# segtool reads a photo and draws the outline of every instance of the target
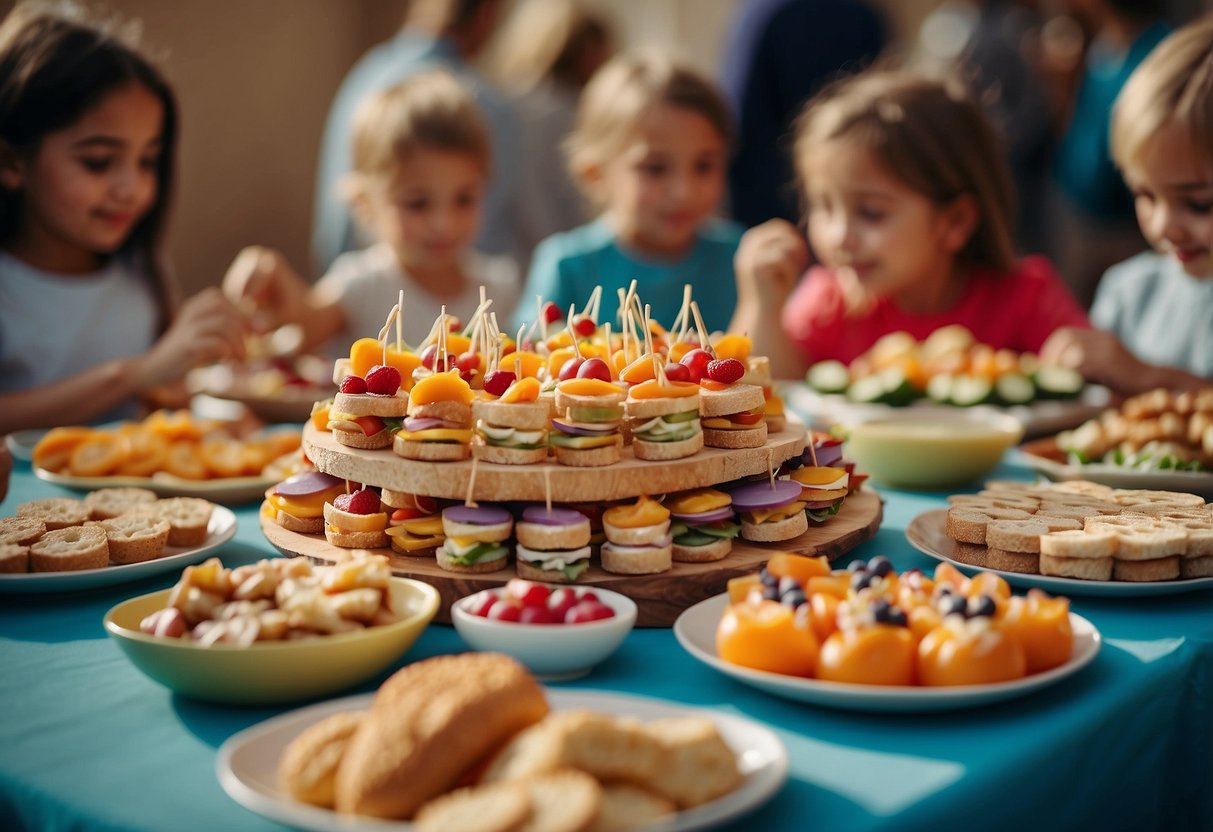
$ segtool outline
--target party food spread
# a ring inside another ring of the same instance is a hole
[[[1213,387],[1177,393],[1158,389],[1127,399],[1119,409],[1111,409],[1073,430],[1060,433],[1055,440],[1056,449],[1070,461],[1082,465],[1097,463],[1141,470],[1213,471]]]

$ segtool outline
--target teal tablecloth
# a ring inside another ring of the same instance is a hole
[[[997,829],[1213,830],[1213,591],[1180,595],[1140,599],[1073,599],[1073,609],[1101,629],[1105,648],[1085,671],[1045,691],[1002,705],[936,715],[875,715],[822,709],[771,697],[721,675],[685,654],[669,630],[636,630],[610,660],[571,687],[643,694],[741,714],[773,726],[792,759],[788,782],[772,801],[728,829],[898,830]],[[258,830],[282,828],[240,807],[221,790],[214,773],[216,749],[230,735],[282,710],[217,707],[177,697],[136,671],[102,632],[102,616],[117,601],[172,584],[167,577],[79,595],[0,596],[0,828],[108,830]],[[888,490],[884,527],[857,555],[887,554],[898,569],[933,568],[934,562],[912,549],[902,534],[912,516],[944,504],[943,496]],[[233,565],[274,554],[259,531],[255,505],[238,508],[239,532],[221,555]],[[19,465],[0,515],[11,514],[20,500],[61,494]],[[432,626],[405,658],[409,660],[465,649],[460,637],[447,626]],[[1027,477],[1026,470],[1008,464],[997,475]]]

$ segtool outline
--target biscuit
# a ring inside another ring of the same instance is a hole
[[[1074,518],[1060,517],[1055,516],[1042,511],[1034,515],[1032,520],[1046,525],[1049,531],[1080,530],[1084,527],[1084,522]]]
[[[49,531],[30,547],[30,567],[33,572],[73,571],[102,568],[109,565],[108,545],[104,530],[96,526],[72,526],[65,528]]]
[[[110,561],[115,564],[128,564],[144,562],[159,558],[163,555],[170,532],[170,523],[166,520],[160,520],[148,515],[127,515],[100,521],[92,521],[106,532]]]
[[[951,554],[953,559],[964,563],[976,566],[984,566],[988,556],[988,549],[983,545],[961,542],[954,542]]]
[[[89,517],[89,511],[82,501],[68,498],[50,498],[26,502],[18,505],[16,511],[18,517],[32,517],[43,521],[48,531],[82,525]]]
[[[985,533],[987,545],[992,549],[996,548],[1009,552],[1038,554],[1040,550],[1040,538],[1051,530],[1043,523],[1030,519],[1028,520],[997,520],[988,524]]]
[[[297,800],[331,809],[334,799],[334,780],[337,769],[353,734],[362,720],[362,713],[337,713],[310,727],[288,745],[279,763],[278,777],[281,787]]]
[[[1186,548],[1186,534],[1177,528],[1156,527],[1148,529],[1122,529],[1117,532],[1118,542],[1116,555],[1117,560],[1134,561],[1145,561],[1183,554]]]
[[[10,517],[0,519],[0,544],[14,544],[22,546],[28,546],[40,538],[47,530],[46,522],[36,517]]]
[[[983,566],[989,569],[1027,574],[1039,574],[1039,554],[1003,550],[995,547],[990,547],[985,555]]]
[[[29,571],[29,547],[11,543],[0,543],[0,573],[7,574],[25,573]]]
[[[393,675],[380,688],[362,725],[356,730],[336,774],[334,804],[338,811],[388,818],[409,818],[430,799],[450,789],[471,766],[523,729],[540,721],[549,711],[542,688],[516,660],[489,652],[439,656],[410,664]]]
[[[1113,580],[1144,582],[1174,580],[1180,577],[1180,563],[1181,559],[1178,555],[1156,559],[1131,561],[1118,558],[1114,559],[1113,574]]]
[[[641,787],[624,783],[604,784],[599,812],[588,832],[623,832],[647,825],[676,812],[676,807],[672,802]]]
[[[1060,517],[1084,520],[1089,517],[1103,516],[1107,513],[1096,506],[1084,505],[1073,505],[1048,501],[1041,501],[1040,511],[1056,517]]]
[[[530,795],[530,814],[519,832],[583,832],[590,827],[599,813],[602,799],[602,786],[593,777],[574,769],[563,769],[523,782]]]
[[[524,783],[501,782],[457,789],[442,795],[424,804],[415,815],[414,827],[417,832],[519,832],[531,815],[531,792]]]
[[[116,517],[138,506],[156,502],[158,498],[155,493],[147,489],[131,487],[100,488],[85,496],[84,503],[89,509],[91,520],[102,520]]]
[[[214,507],[212,503],[201,498],[175,497],[137,506],[129,513],[142,514],[149,513],[159,519],[166,520],[171,524],[167,545],[173,547],[195,547],[200,545],[206,540],[209,523]]]
[[[1110,530],[1093,530],[1089,529],[1080,531],[1074,530],[1051,532],[1040,539],[1040,553],[1055,558],[1078,559],[1093,559],[1100,560],[1109,558],[1117,552],[1118,535]]]
[[[644,724],[644,731],[656,739],[664,749],[664,758],[656,777],[647,785],[684,808],[700,805],[735,789],[742,779],[734,752],[723,739],[712,719],[703,717],[652,720]]]
[[[945,530],[947,536],[957,541],[974,544],[984,545],[986,528],[991,518],[982,511],[966,507],[955,506],[948,509]]]
[[[1077,558],[1057,557],[1041,552],[1039,564],[1040,574],[1087,580],[1107,581],[1111,579],[1113,571],[1113,561],[1112,557],[1102,558]]]

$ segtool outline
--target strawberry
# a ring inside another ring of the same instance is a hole
[[[724,384],[731,384],[740,380],[745,373],[745,367],[739,360],[732,358],[725,359],[714,359],[707,364],[705,376],[712,380]]]
[[[341,381],[339,390],[345,394],[363,394],[367,392],[367,385],[365,380],[361,377],[353,375],[349,375],[344,377]]]
[[[380,512],[380,498],[377,492],[364,488],[349,494],[340,494],[332,501],[335,508],[354,514],[367,515]]]
[[[378,395],[390,396],[394,395],[400,387],[402,378],[399,370],[394,366],[375,365],[367,374],[365,382],[366,392]]]

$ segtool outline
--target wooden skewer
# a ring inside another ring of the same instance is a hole
[[[381,342],[382,348],[382,364],[387,365],[388,335],[391,330],[392,324],[399,314],[400,308],[399,304],[395,304],[391,309],[385,322],[378,335],[377,340]]]
[[[574,357],[580,357],[580,351],[578,345],[578,338],[573,324],[573,320],[575,312],[575,304],[570,304],[568,315],[566,319],[566,330],[571,339],[571,345],[574,350]]]
[[[605,354],[608,370],[611,374],[613,378],[617,378],[612,360],[611,343],[611,325],[608,320],[603,326],[605,341]]]
[[[478,469],[478,463],[479,457],[476,453],[476,448],[472,448],[472,461],[471,472],[465,497],[465,506],[476,508],[477,504],[473,498],[474,484]]]
[[[402,350],[403,339],[402,338],[402,315],[404,304],[404,292],[401,288],[398,292],[398,302],[397,300],[398,313],[396,317],[396,347],[397,351]]]
[[[814,467],[818,467],[818,461],[815,449],[815,441],[810,430],[807,444],[813,466]]]
[[[769,445],[766,449],[767,465],[771,489],[775,489],[775,480],[773,468],[773,450]]]
[[[550,477],[550,468],[545,466],[543,470],[544,475],[545,495],[545,502],[546,512],[550,517],[552,510],[551,488]]]
[[[691,308],[694,315],[698,337],[700,344],[700,348],[715,356],[714,352],[711,348],[707,336],[707,328],[703,321],[697,302],[692,301]]]
[[[449,331],[449,323],[445,304],[441,305],[440,318],[441,323],[438,335],[439,340],[438,343],[439,349],[437,354],[444,372],[448,366],[447,355],[447,335]]]
[[[597,324],[598,313],[602,294],[602,286],[600,284],[595,287],[585,308],[584,312]]]

